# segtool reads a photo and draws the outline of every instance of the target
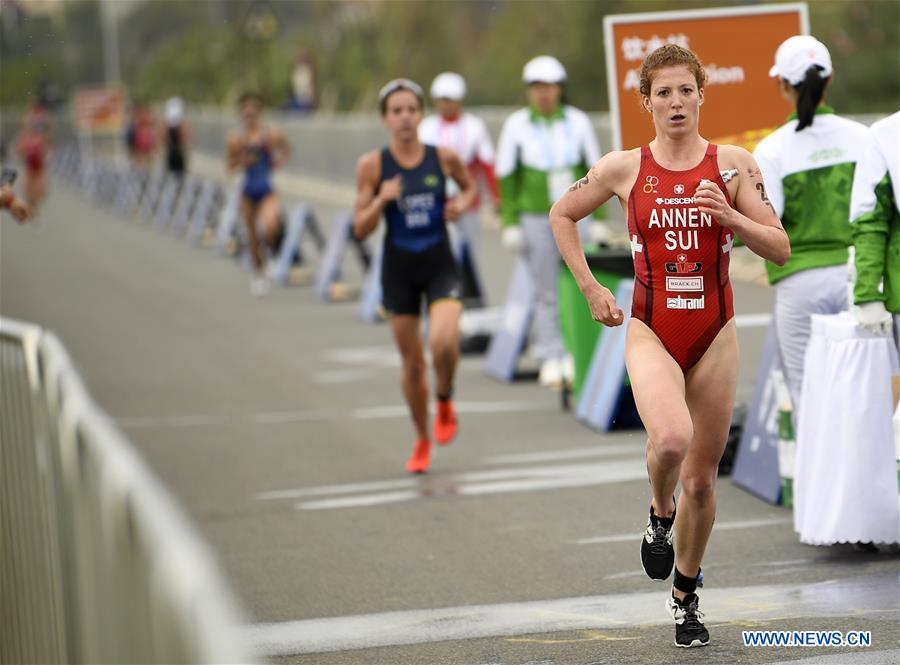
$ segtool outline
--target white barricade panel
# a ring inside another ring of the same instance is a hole
[[[632,280],[622,280],[615,294],[616,301],[625,314],[623,324],[615,327],[606,327],[602,329],[593,353],[588,371],[581,389],[575,414],[577,419],[596,430],[606,432],[612,429],[625,389],[626,368],[625,363],[625,344],[627,333],[627,326],[630,315],[634,284]]]
[[[778,463],[778,402],[773,375],[773,371],[779,368],[775,327],[774,321],[769,327],[757,371],[753,395],[748,409],[731,476],[734,484],[772,504],[779,504],[781,485]]]
[[[191,210],[196,202],[200,189],[200,180],[195,176],[191,175],[187,175],[181,187],[176,206],[172,218],[171,232],[177,237],[181,237],[190,219]]]
[[[222,255],[227,255],[229,243],[238,226],[240,213],[239,207],[240,195],[240,187],[234,186],[229,189],[225,204],[221,210],[217,226],[215,248],[216,252]]]
[[[221,191],[218,185],[212,180],[206,180],[203,184],[201,190],[198,195],[198,199],[191,216],[190,226],[188,232],[188,240],[192,246],[199,246],[202,240],[214,207],[217,195]]]
[[[313,236],[314,240],[321,239],[314,213],[308,205],[302,204],[295,209],[288,222],[278,255],[275,259],[273,279],[281,285],[288,285],[291,269],[294,263],[294,259],[299,255],[302,241],[305,235],[309,234]]]
[[[381,271],[383,259],[383,242],[378,241],[375,253],[369,267],[360,297],[359,315],[362,320],[369,323],[376,323],[382,320],[381,313],[382,294],[381,279]]]
[[[524,350],[533,317],[535,290],[534,284],[524,260],[520,258],[517,263],[512,275],[503,309],[502,322],[499,328],[492,338],[485,358],[484,371],[488,376],[503,382],[510,382],[515,378],[519,359]]]

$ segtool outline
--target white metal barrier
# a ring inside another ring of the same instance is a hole
[[[50,332],[9,319],[0,319],[0,663],[125,663],[248,663],[253,657],[239,638],[239,613],[206,548],[161,485],[152,476],[125,437],[91,400],[60,341]]]

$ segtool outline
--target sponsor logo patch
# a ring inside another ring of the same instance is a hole
[[[680,195],[684,193],[684,185],[682,184],[676,184],[674,187],[674,192],[676,195]]]
[[[439,180],[438,176],[433,174],[429,174],[424,177],[424,184],[428,187],[434,187],[439,184]]]
[[[645,183],[643,187],[643,192],[648,194],[657,192],[656,188],[659,183],[658,177],[653,175],[647,175]]]
[[[700,272],[703,264],[699,262],[690,262],[685,254],[678,254],[675,262],[668,262],[665,264],[666,272],[669,273],[687,274]]]
[[[705,308],[705,296],[701,296],[697,298],[685,298],[681,296],[667,297],[667,309],[680,310],[697,310]]]
[[[690,205],[696,202],[693,197],[671,198],[672,197],[667,198],[657,197],[655,201],[657,205]]]
[[[666,276],[666,290],[674,292],[703,292],[703,276],[693,277],[680,277]]]

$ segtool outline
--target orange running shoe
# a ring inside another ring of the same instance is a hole
[[[416,443],[412,454],[406,463],[406,470],[411,473],[425,473],[430,469],[431,459],[431,442],[427,439],[419,439]]]
[[[434,437],[438,444],[445,445],[452,443],[456,436],[458,431],[458,424],[456,414],[452,400],[437,400],[437,414],[434,423]]]

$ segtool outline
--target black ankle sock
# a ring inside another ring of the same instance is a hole
[[[675,589],[685,593],[695,593],[698,585],[698,580],[701,576],[701,569],[698,569],[698,573],[697,577],[687,577],[680,572],[676,566],[674,569],[674,578],[673,585]]]
[[[674,523],[675,515],[676,517],[677,505],[673,510],[672,515],[667,517],[662,517],[656,514],[651,502],[651,512],[657,520],[664,521],[666,526],[670,526]],[[673,501],[674,503],[674,496]]]
[[[450,389],[446,394],[436,393],[436,397],[438,401],[446,402],[452,399],[453,393],[453,389]]]

